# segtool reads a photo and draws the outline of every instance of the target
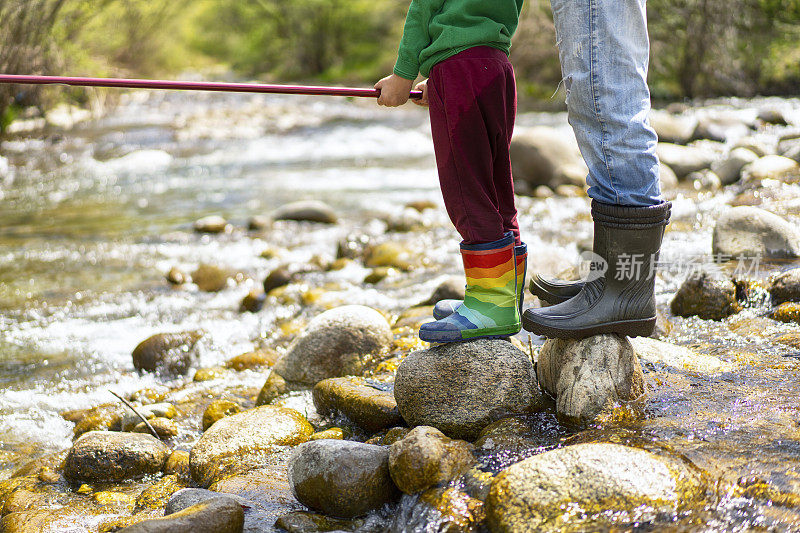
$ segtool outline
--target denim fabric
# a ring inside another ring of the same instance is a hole
[[[649,39],[647,31],[645,0],[551,0],[563,77],[567,95],[568,117],[589,170],[587,180],[590,197],[602,203],[630,206],[647,206],[661,203],[656,151],[657,137],[647,118],[650,108],[650,94],[647,82],[649,55]]]

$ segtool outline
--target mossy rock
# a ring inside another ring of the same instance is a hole
[[[314,404],[321,415],[326,416],[340,414],[344,415],[355,424],[371,432],[375,432],[388,427],[399,425],[403,423],[392,391],[371,386],[364,378],[346,377],[344,378],[331,378],[323,380],[316,384],[312,392]]]
[[[205,431],[209,428],[216,422],[224,417],[236,414],[242,411],[243,409],[238,403],[228,400],[216,400],[210,404],[204,412],[202,420],[203,431]]]

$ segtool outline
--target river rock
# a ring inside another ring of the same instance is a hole
[[[363,515],[395,499],[397,492],[389,473],[389,448],[350,441],[328,440],[319,440],[299,445],[291,459],[289,469],[289,481],[295,495],[302,504],[325,514],[345,518],[351,518]]]
[[[800,163],[788,157],[777,155],[767,155],[745,166],[742,170],[742,177],[745,182],[750,183],[757,183],[763,180],[770,179],[784,181],[791,177],[796,177],[800,172]]]
[[[338,221],[338,217],[331,207],[321,201],[300,201],[284,205],[272,213],[272,219],[277,220],[306,221],[327,224],[336,224]]]
[[[751,124],[745,122],[738,117],[726,115],[721,115],[717,116],[707,116],[699,118],[697,125],[692,136],[693,139],[706,139],[718,142],[726,142],[729,140],[750,135],[752,128]]]
[[[688,348],[676,345],[655,339],[643,337],[636,337],[629,340],[644,369],[650,371],[658,371],[665,367],[669,367],[684,371],[707,374],[734,370],[734,366],[712,355],[697,353]]]
[[[800,228],[775,214],[756,207],[741,206],[731,208],[718,217],[713,233],[712,242],[712,254],[737,258],[742,255],[747,261],[757,257],[771,259],[800,258]]]
[[[436,287],[430,297],[419,305],[434,305],[441,300],[452,299],[463,300],[465,291],[465,280],[463,276],[448,276]]]
[[[191,481],[191,475],[189,465],[189,460],[190,456],[189,452],[181,450],[174,450],[169,456],[163,468],[164,475],[176,475],[179,480],[183,483],[187,483]]]
[[[745,148],[735,148],[729,153],[727,157],[714,163],[711,168],[719,177],[723,185],[730,185],[740,180],[742,169],[747,165],[757,160],[759,156],[750,150]]]
[[[357,305],[348,305],[329,310],[314,318],[303,333],[288,347],[286,355],[276,363],[274,370],[287,381],[313,385],[326,378],[362,374],[378,353],[388,349],[391,345],[393,338],[388,322],[380,313],[368,307]]]
[[[520,189],[532,192],[538,186],[544,185],[552,189],[562,184],[569,184],[583,186],[588,171],[582,158],[573,134],[568,131],[545,127],[533,127],[525,130],[518,128],[513,135],[510,149],[513,175],[516,182],[521,185]]]
[[[171,285],[180,286],[185,284],[191,282],[191,277],[181,269],[177,267],[172,267],[166,275],[166,279]]]
[[[278,352],[269,348],[263,348],[242,354],[232,358],[225,363],[225,367],[233,370],[240,371],[256,369],[273,366],[279,358]]]
[[[192,449],[190,455],[190,467],[193,479],[203,487],[207,487],[217,480],[234,473],[240,473],[263,465],[267,457],[286,446],[293,446],[305,442],[315,430],[301,414],[293,409],[266,405],[220,419],[204,432]]]
[[[181,532],[204,533],[242,533],[244,521],[244,513],[240,504],[231,498],[221,496],[197,504],[181,511],[161,518],[146,520],[120,530],[120,533],[170,533]]]
[[[256,406],[260,406],[269,404],[278,397],[290,391],[291,388],[284,378],[275,372],[271,371],[256,400]]]
[[[589,443],[565,447],[540,454],[513,465],[499,473],[493,481],[486,506],[487,523],[491,532],[563,531],[568,530],[594,531],[607,530],[618,520],[623,528],[640,519],[644,522],[655,517],[657,513],[675,513],[689,506],[703,497],[705,488],[700,475],[677,462],[639,449],[608,443]],[[580,509],[579,513],[565,512],[570,509]]]
[[[474,439],[483,427],[499,419],[516,414],[524,414],[541,409],[543,399],[536,383],[535,373],[529,357],[506,340],[480,340],[447,344],[412,353],[405,358],[397,370],[394,393],[401,414],[410,426],[433,426],[452,438]]]
[[[202,421],[203,432],[204,431],[211,427],[214,423],[223,418],[229,416],[242,412],[242,408],[238,403],[228,400],[215,400],[207,407],[203,414]]]
[[[541,387],[556,398],[557,413],[560,419],[570,422],[583,424],[593,421],[602,411],[613,408],[616,403],[636,400],[644,394],[644,379],[640,365],[633,348],[627,338],[610,334],[590,337],[580,340],[553,339],[546,341],[540,352],[537,364],[537,373]]]
[[[771,312],[771,317],[776,320],[787,323],[795,323],[800,324],[800,303],[794,302],[786,302],[781,304]]]
[[[313,389],[313,402],[320,415],[327,416],[341,414],[360,427],[372,433],[403,423],[391,387],[382,386],[378,389],[362,378],[349,377],[351,378],[331,378],[323,380],[316,384]]]
[[[226,219],[217,215],[211,215],[202,218],[196,221],[193,226],[195,231],[199,233],[206,233],[217,234],[229,231],[231,227]]]
[[[240,303],[240,311],[244,312],[257,313],[262,309],[266,301],[266,295],[261,289],[254,289],[247,293]]]
[[[769,288],[769,291],[773,305],[778,305],[788,301],[800,302],[800,268],[793,268],[782,273],[774,278]]]
[[[763,107],[758,110],[757,119],[765,123],[770,124],[785,126],[789,124],[784,114],[780,109],[773,107]]]
[[[365,250],[364,257],[365,265],[369,267],[391,267],[406,271],[412,269],[415,262],[414,255],[410,248],[400,243],[392,241],[389,241],[372,246],[370,246]]]
[[[434,427],[418,426],[410,431],[405,437],[391,445],[389,456],[389,469],[391,477],[400,490],[408,494],[415,494],[435,485],[448,482],[462,474],[474,464],[473,445],[463,440],[451,440]]]
[[[217,498],[223,497],[236,502],[241,506],[244,512],[244,522],[242,531],[246,533],[258,533],[272,530],[272,526],[275,521],[274,517],[264,515],[272,514],[263,509],[258,502],[233,494],[217,492],[211,490],[192,488],[184,488],[174,493],[166,504],[165,516],[175,514],[195,505]],[[296,506],[300,506],[295,502]]]
[[[650,111],[649,120],[650,124],[657,133],[659,141],[664,142],[680,144],[685,144],[690,141],[697,125],[697,118],[685,115],[677,115],[664,111],[654,109]]]
[[[165,463],[169,454],[168,448],[161,442],[150,435],[120,432],[89,432],[80,437],[73,445],[65,459],[64,468],[64,476],[74,482],[84,481],[89,482],[117,482],[159,472]]]
[[[177,411],[173,404],[169,403],[156,403],[136,407],[137,412],[142,415],[145,419],[149,420],[158,417],[171,419],[177,416]],[[126,407],[126,411],[121,420],[121,427],[122,431],[130,431],[141,422],[141,418]]]
[[[674,171],[667,165],[663,163],[659,163],[659,181],[662,192],[667,192],[676,188],[679,184],[678,179]]]
[[[332,518],[321,514],[304,511],[295,511],[281,516],[275,523],[275,527],[282,531],[289,533],[344,532],[361,531],[361,527],[366,523],[365,519],[356,519],[348,520]]]
[[[800,163],[800,139],[790,139],[792,140],[783,141],[779,144],[778,148],[782,156],[789,158],[799,163]]]
[[[62,413],[62,417],[70,421],[76,422],[76,426],[73,430],[73,436],[76,438],[90,431],[96,431],[119,430],[121,427],[121,422],[123,415],[121,406],[117,404],[105,404],[93,408],[66,413]]]
[[[720,320],[738,312],[742,309],[736,297],[736,289],[734,283],[717,272],[703,271],[687,278],[675,295],[670,305],[671,312],[675,315],[683,317],[697,316],[703,319]]]
[[[657,154],[660,160],[672,169],[678,178],[682,179],[692,172],[704,169],[709,168],[716,158],[716,154],[713,151],[694,146],[685,146],[669,143],[658,143],[657,150]]]
[[[150,427],[154,430],[156,434],[159,438],[171,438],[177,436],[179,431],[176,422],[168,418],[158,417],[148,420],[149,426],[142,421],[130,430],[135,433],[144,433],[151,434]]]
[[[205,264],[201,264],[191,275],[193,281],[200,291],[207,292],[218,292],[227,288],[229,280],[236,276],[228,270],[214,265]]]
[[[150,337],[139,344],[132,353],[133,363],[137,370],[167,375],[185,375],[199,360],[198,342],[203,335],[201,331],[189,331],[187,332],[158,334]]]
[[[287,285],[293,281],[295,277],[295,275],[291,273],[287,267],[283,266],[275,269],[266,277],[264,283],[263,282],[264,292],[267,294],[274,289]]]

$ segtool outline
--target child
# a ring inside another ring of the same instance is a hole
[[[516,90],[514,74],[508,55],[512,37],[517,27],[523,0],[412,0],[408,13],[393,74],[379,81],[374,87],[382,91],[377,104],[393,107],[406,103],[414,80],[420,72],[429,78],[416,86],[424,92],[420,104],[429,106],[433,141],[441,187],[447,212],[462,238],[461,250],[466,276],[465,300],[461,301],[446,300],[438,303],[434,311],[435,321],[423,324],[419,333],[420,339],[431,342],[451,342],[469,339],[505,337],[519,332],[527,249],[520,239],[510,165],[509,149],[516,113]]]

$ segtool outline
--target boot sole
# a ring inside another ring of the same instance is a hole
[[[461,331],[457,338],[452,332],[442,332],[441,336],[432,331],[420,332],[419,336],[421,340],[428,342],[439,343],[446,343],[459,342],[480,339],[503,339],[517,334],[521,330],[521,326],[518,322],[517,325],[509,327],[507,326],[500,328],[488,328],[480,330],[475,330],[475,334],[470,334],[468,330]],[[447,336],[452,334],[452,337]]]
[[[651,335],[655,329],[656,325],[656,318],[612,322],[600,324],[591,327],[572,330],[566,329],[562,329],[544,325],[531,321],[523,317],[522,320],[523,328],[527,331],[549,338],[566,339],[581,339],[595,335],[606,334],[617,334],[629,337],[647,337]]]

